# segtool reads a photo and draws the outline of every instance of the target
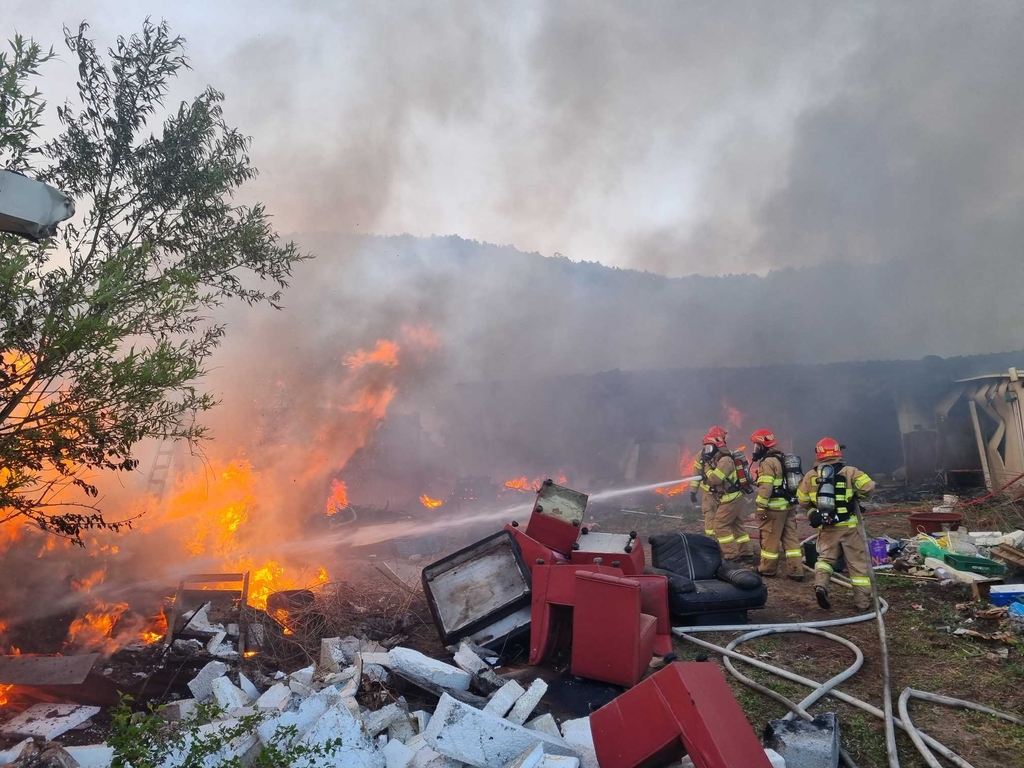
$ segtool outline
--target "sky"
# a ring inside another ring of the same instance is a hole
[[[831,262],[928,262],[984,253],[1000,259],[1019,252],[1024,163],[1024,102],[1018,96],[1024,65],[1024,4],[999,0],[980,4],[934,1],[838,3],[672,2],[253,2],[4,0],[3,27],[61,47],[61,27],[87,20],[101,45],[138,30],[145,15],[165,20],[186,39],[193,69],[178,80],[170,100],[187,99],[209,84],[226,93],[227,120],[253,137],[252,156],[262,175],[246,192],[267,204],[281,233],[453,234],[531,251],[672,275],[745,273]],[[44,69],[43,93],[55,104],[73,96],[74,63],[66,51]]]

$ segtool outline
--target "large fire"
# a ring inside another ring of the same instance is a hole
[[[201,464],[176,465],[164,492],[140,499],[123,514],[108,517],[137,517],[130,532],[89,532],[82,552],[65,539],[45,535],[20,521],[0,524],[0,552],[15,544],[40,542],[38,556],[60,564],[81,607],[66,632],[65,647],[70,651],[99,650],[107,654],[131,642],[155,643],[167,635],[167,619],[162,611],[148,620],[141,617],[155,613],[153,606],[130,606],[119,593],[99,589],[106,578],[141,563],[148,581],[164,580],[172,588],[184,573],[249,572],[249,605],[265,610],[270,594],[285,589],[309,587],[329,581],[329,563],[311,561],[310,552],[281,546],[306,540],[302,528],[324,508],[329,516],[349,507],[348,485],[337,477],[353,454],[370,441],[398,393],[399,373],[408,353],[416,366],[441,343],[428,326],[405,325],[400,328],[400,341],[384,338],[351,353],[334,357],[338,368],[336,384],[320,403],[311,401],[307,413],[299,403],[298,422],[311,424],[311,429],[274,431],[272,423],[266,427],[269,445],[249,443],[233,444],[228,435],[206,445]],[[307,512],[301,507],[329,482],[330,495]],[[31,361],[4,354],[3,362],[12,370],[24,372]],[[423,495],[424,505],[434,509],[444,502]]]
[[[444,504],[444,500],[434,499],[423,493],[419,498],[420,503],[425,507],[432,509],[440,507]]]

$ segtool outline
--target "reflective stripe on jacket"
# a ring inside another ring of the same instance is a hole
[[[775,455],[770,454],[758,463],[757,488],[758,494],[754,502],[758,509],[784,510],[789,508],[790,503],[784,492],[785,476],[781,460]]]

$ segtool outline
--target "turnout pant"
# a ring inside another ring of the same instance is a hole
[[[715,536],[715,526],[714,524],[715,516],[718,506],[718,500],[713,494],[707,491],[701,491],[701,509],[703,518],[704,534],[708,536]]]
[[[771,576],[777,574],[781,563],[784,571],[792,578],[801,579],[803,574],[802,557],[795,520],[796,513],[795,509],[764,509],[760,517],[760,573]]]
[[[752,554],[752,547],[749,536],[741,525],[740,520],[742,497],[726,502],[719,502],[714,518],[714,532],[725,559],[734,559],[739,556]]]
[[[845,558],[846,565],[853,587],[855,606],[859,609],[867,609],[870,604],[871,593],[869,571],[870,563],[855,519],[820,530],[817,541],[818,559],[815,566],[815,586],[828,587],[835,565],[841,555]]]

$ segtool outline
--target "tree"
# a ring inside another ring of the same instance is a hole
[[[131,471],[138,465],[132,450],[145,438],[200,441],[207,435],[198,415],[216,405],[211,395],[198,389],[206,361],[224,336],[225,326],[210,319],[210,312],[230,298],[277,308],[294,266],[306,258],[292,242],[281,243],[262,205],[242,206],[232,200],[237,189],[257,174],[247,153],[251,140],[224,123],[221,93],[210,88],[167,114],[157,135],[151,133],[171,81],[187,63],[183,39],[146,20],[140,34],[121,39],[102,57],[83,23],[75,33],[65,28],[65,43],[79,63],[78,104],[58,107],[59,137],[43,144],[37,138],[45,108],[38,90],[28,90],[28,81],[52,54],[16,36],[9,56],[0,56],[0,166],[30,174],[70,194],[82,214],[67,222],[57,238],[38,244],[0,234],[0,523],[20,517],[80,543],[83,531],[95,528],[117,529],[126,522],[104,518],[96,480],[102,470]]]

